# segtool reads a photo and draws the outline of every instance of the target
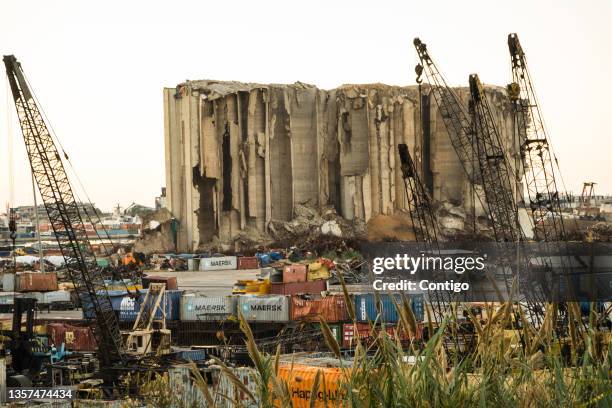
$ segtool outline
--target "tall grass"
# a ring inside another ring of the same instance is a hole
[[[592,328],[567,339],[556,338],[554,327],[554,306],[550,305],[542,327],[538,330],[529,325],[526,318],[509,303],[496,310],[489,308],[486,321],[482,322],[469,314],[476,336],[475,346],[460,358],[449,354],[447,337],[454,332],[457,323],[452,316],[443,321],[426,343],[401,343],[382,330],[372,331],[374,341],[366,344],[357,339],[352,360],[342,359],[344,353],[325,321],[321,322],[323,336],[331,352],[336,355],[343,374],[343,378],[338,385],[342,399],[331,401],[317,399],[317,392],[327,387],[322,371],[318,371],[312,385],[310,407],[551,407],[612,407],[612,349],[609,343],[609,336]],[[247,349],[254,366],[256,387],[253,393],[223,361],[215,361],[222,373],[249,402],[249,406],[272,407],[294,407],[290,390],[297,384],[288,382],[279,375],[279,348],[275,354],[267,354],[260,351],[249,326],[243,316],[239,315],[240,324],[245,335]],[[193,363],[191,369],[196,384],[202,391],[207,406],[245,406],[244,400],[230,400],[203,378]],[[416,320],[408,302],[404,299],[396,306],[400,317],[397,329],[416,334]],[[159,406],[173,405],[173,397],[166,392],[154,392],[155,386],[150,386],[144,391],[154,396]],[[571,348],[571,358],[565,358],[561,352],[560,343]],[[519,322],[523,323],[519,330],[507,331]],[[354,320],[354,311],[349,311]]]

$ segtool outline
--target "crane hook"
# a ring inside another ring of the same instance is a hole
[[[422,78],[421,78],[423,71],[423,67],[419,62],[415,67],[415,72],[417,76],[416,79],[417,84],[421,84],[422,82]]]

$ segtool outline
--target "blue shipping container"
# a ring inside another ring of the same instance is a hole
[[[354,299],[356,319],[361,322],[374,321],[378,314],[375,295],[371,292],[366,294],[355,294]],[[396,323],[399,319],[398,313],[390,294],[379,293],[381,304],[381,320],[387,323]],[[423,294],[405,295],[410,301],[413,312],[418,321],[424,321],[424,315]],[[393,296],[398,305],[402,304],[401,296],[395,293]]]
[[[179,350],[173,353],[173,356],[177,359],[187,361],[202,361],[206,360],[206,354],[205,350],[199,349],[195,349],[193,350]]]
[[[108,291],[113,310],[119,314],[119,321],[134,321],[138,314],[147,292],[147,290],[140,290],[140,297],[129,296],[126,291]],[[163,309],[166,315],[166,320],[179,320],[180,316],[180,300],[183,290],[166,290],[160,305]],[[94,318],[92,308],[86,306],[84,309],[84,317],[89,319]],[[159,308],[156,314],[156,318],[161,318],[162,314]],[[149,300],[153,303],[153,298]]]
[[[122,299],[127,295],[126,291],[110,290],[107,292],[111,302],[112,309],[118,313],[119,312]],[[95,319],[95,314],[88,295],[82,300],[83,304],[83,315],[85,319]]]

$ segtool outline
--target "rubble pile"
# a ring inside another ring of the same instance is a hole
[[[155,253],[171,252],[176,250],[175,240],[176,230],[176,222],[169,210],[163,208],[146,215],[143,220],[142,236],[134,243],[133,251],[148,255]]]

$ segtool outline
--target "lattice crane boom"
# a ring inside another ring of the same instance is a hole
[[[91,311],[95,316],[95,333],[101,362],[107,367],[124,361],[124,348],[118,323],[105,287],[102,274],[90,246],[80,212],[61,157],[25,77],[21,65],[14,56],[10,55],[3,58],[31,168],[58,244],[66,264],[67,271],[86,314]]]
[[[546,241],[563,241],[566,237],[561,211],[561,203],[555,175],[555,163],[544,124],[543,117],[535,93],[528,67],[525,54],[519,41],[517,34],[513,33],[508,35],[508,45],[511,58],[512,70],[512,82],[508,87],[508,94],[514,106],[516,136],[520,142],[522,160],[525,176],[526,191],[528,195],[527,199],[536,230],[542,231],[542,238]],[[543,225],[548,224],[548,229]]]
[[[483,86],[476,73],[469,76],[470,96],[470,109],[473,120],[476,150],[479,169],[483,181],[487,207],[491,218],[492,224],[497,241],[506,242],[516,242],[522,239],[518,221],[518,212],[512,183],[513,177],[512,169],[507,159],[504,147]]]
[[[473,139],[473,130],[468,113],[465,108],[456,92],[450,87],[429,54],[426,44],[422,42],[419,38],[414,38],[414,44],[422,67],[431,86],[431,91],[438,106],[450,139],[452,145],[468,178],[472,184],[482,185],[482,180],[476,162],[476,154]]]

